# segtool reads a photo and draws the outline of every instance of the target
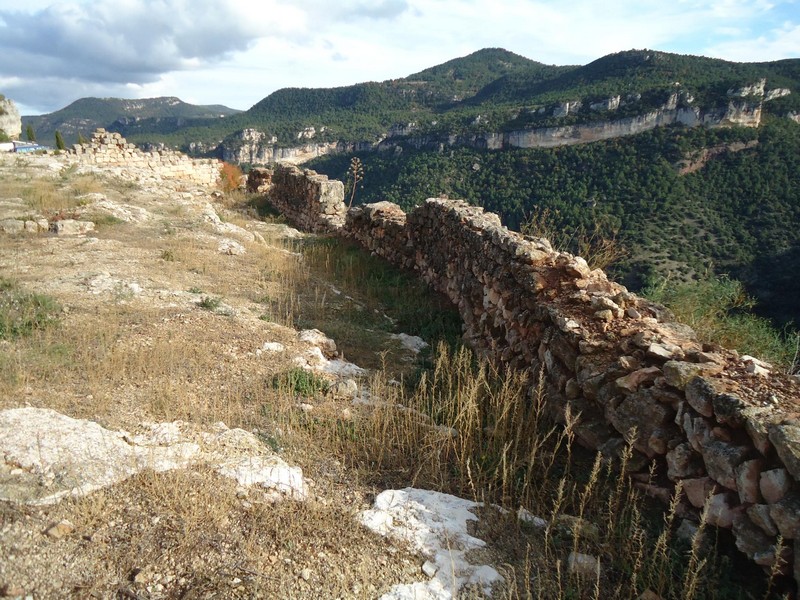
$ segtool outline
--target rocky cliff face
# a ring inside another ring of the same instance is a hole
[[[341,152],[398,150],[407,147],[423,150],[441,150],[447,147],[462,146],[478,149],[498,150],[508,148],[546,148],[587,143],[638,134],[658,127],[679,124],[689,127],[758,127],[761,122],[763,102],[789,95],[791,90],[779,88],[765,91],[766,80],[760,80],[753,84],[728,90],[722,105],[710,108],[694,105],[694,97],[683,89],[670,94],[662,106],[635,116],[613,119],[604,119],[573,125],[528,128],[509,131],[456,134],[420,132],[417,123],[397,124],[391,127],[383,138],[376,142],[306,143],[292,148],[279,148],[275,137],[254,129],[246,129],[226,139],[220,146],[222,159],[231,162],[261,164],[288,162],[297,164],[325,154]],[[601,111],[612,113],[624,104],[637,103],[641,96],[629,96],[623,101],[618,94],[590,104],[579,100],[560,103],[552,107],[542,107],[536,112],[551,114],[556,117]],[[298,133],[298,139],[308,139],[310,128]]]
[[[231,163],[266,164],[284,162],[298,164],[322,155],[337,151],[337,143],[308,143],[293,147],[287,148],[278,147],[276,137],[255,129],[245,129],[223,141],[218,148],[223,160]]]
[[[15,104],[9,99],[0,96],[0,128],[9,138],[18,139],[22,133],[22,124],[20,114]]]

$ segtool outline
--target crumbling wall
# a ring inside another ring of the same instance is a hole
[[[75,144],[68,152],[82,162],[110,167],[120,167],[150,171],[158,177],[186,180],[198,185],[209,186],[216,186],[220,177],[221,162],[215,159],[193,159],[180,152],[165,149],[148,152],[141,151],[133,144],[128,143],[119,133],[112,133],[100,128],[95,131],[89,144]]]
[[[336,180],[329,180],[327,176],[318,174],[311,170],[303,170],[290,165],[278,165],[272,173],[272,183],[267,192],[268,201],[298,227],[303,230],[322,233],[336,231],[343,226],[347,209],[343,202],[344,192],[343,184]],[[249,187],[254,178],[248,178]]]
[[[583,259],[554,251],[546,240],[525,237],[502,226],[498,216],[456,200],[430,199],[407,215],[398,207],[387,202],[350,209],[338,233],[358,241],[363,247],[401,266],[416,270],[425,281],[456,303],[464,323],[464,339],[485,357],[517,369],[544,372],[550,410],[560,419],[577,414],[576,438],[613,461],[629,441],[636,448],[631,468],[645,474],[653,461],[656,465],[656,479],[642,476],[639,485],[645,492],[668,501],[678,480],[684,491],[678,514],[695,517],[708,502],[708,523],[733,530],[738,548],[766,568],[774,564],[778,535],[784,539],[787,570],[800,578],[800,381],[776,372],[756,359],[698,341],[690,327],[672,321],[669,312],[610,281],[601,270],[591,270]],[[294,194],[297,184],[275,191],[299,174],[273,180],[273,196]],[[318,217],[313,213],[295,221],[300,226]],[[299,206],[313,206],[306,198]]]

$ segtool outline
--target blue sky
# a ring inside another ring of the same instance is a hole
[[[0,92],[15,101],[24,115],[51,112],[85,96],[140,98],[170,95],[196,104],[223,104],[244,110],[281,87],[324,87],[401,77],[485,47],[500,47],[548,64],[584,64],[614,51],[645,48],[751,62],[800,57],[800,0],[673,0],[669,1],[525,0],[237,0],[25,0],[0,0]]]

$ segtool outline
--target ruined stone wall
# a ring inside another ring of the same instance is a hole
[[[336,231],[343,226],[347,209],[343,201],[344,187],[340,181],[332,180],[311,170],[303,170],[290,165],[278,165],[272,173],[271,184],[267,192],[268,201],[297,226],[303,230],[322,233]],[[260,184],[251,183],[255,178],[249,177],[248,186]]]
[[[386,202],[351,209],[338,232],[396,264],[416,270],[432,287],[444,293],[457,305],[464,323],[466,341],[482,355],[515,368],[544,372],[550,410],[563,421],[568,411],[578,418],[575,434],[580,443],[614,460],[629,440],[634,445],[633,476],[647,493],[668,501],[676,482],[681,480],[684,492],[678,514],[692,519],[709,499],[708,522],[733,531],[738,548],[766,568],[774,563],[777,535],[784,537],[788,570],[800,581],[800,381],[778,374],[756,359],[697,341],[692,329],[671,320],[669,312],[609,281],[601,270],[591,270],[583,259],[553,251],[546,240],[524,237],[503,227],[498,217],[460,201],[432,199],[406,215],[397,206]],[[651,481],[645,472],[655,460],[657,477]]]
[[[98,128],[88,144],[75,144],[68,152],[82,162],[110,167],[118,167],[148,170],[158,177],[186,180],[198,185],[214,186],[218,183],[220,176],[221,162],[215,159],[193,159],[180,152],[169,150],[155,150],[147,153],[140,150],[133,144],[129,144],[119,133],[112,133]]]

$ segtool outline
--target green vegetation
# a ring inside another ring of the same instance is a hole
[[[315,142],[377,142],[397,123],[409,134],[440,136],[562,125],[642,114],[665,103],[672,92],[681,91],[679,102],[709,109],[727,105],[727,91],[767,79],[767,90],[786,86],[796,92],[764,105],[765,113],[784,116],[789,110],[800,110],[800,61],[795,59],[765,63],[739,63],[646,50],[633,50],[610,55],[583,66],[548,66],[501,49],[484,49],[399,79],[333,88],[284,88],[269,95],[245,112],[220,119],[216,113],[193,112],[148,114],[143,108],[130,118],[124,107],[107,103],[95,107],[99,99],[85,99],[47,117],[53,128],[65,117],[92,109],[111,128],[137,143],[161,142],[195,152],[212,151],[224,137],[226,146],[236,146],[235,132],[252,127],[277,138],[279,146],[297,145],[298,133],[309,127],[315,127]],[[590,104],[619,95],[622,102],[617,111],[589,110]],[[555,105],[568,101],[582,101],[583,109],[565,116],[554,116]]]
[[[329,381],[316,375],[310,371],[300,368],[294,368],[282,373],[275,375],[272,380],[272,387],[276,389],[281,389],[290,393],[306,398],[312,398],[318,395],[323,394],[329,389]]]
[[[65,143],[63,139],[63,137],[60,131],[56,131],[55,134],[55,144],[57,149],[60,150],[64,150],[65,148]]]
[[[219,309],[221,305],[222,299],[218,297],[204,296],[197,302],[197,306],[206,310],[215,311]]]
[[[35,132],[33,126],[29,123],[26,127],[26,139],[30,142],[34,142],[36,141],[36,137]]]
[[[710,342],[756,356],[773,364],[786,372],[793,373],[800,369],[798,350],[800,346],[800,333],[787,331],[782,335],[765,319],[756,316],[749,312],[754,307],[754,301],[748,297],[741,282],[722,276],[687,282],[675,282],[665,279],[650,284],[643,291],[645,296],[670,308],[680,322],[690,325],[704,342]]]
[[[672,274],[675,279],[691,279],[704,272],[727,273],[742,280],[767,312],[779,322],[800,321],[799,293],[777,293],[776,283],[798,292],[800,284],[792,275],[800,264],[800,135],[800,126],[786,119],[771,118],[759,129],[662,128],[627,138],[553,149],[508,150],[499,152],[461,148],[443,152],[405,150],[400,154],[358,153],[368,175],[362,183],[357,202],[392,201],[407,209],[439,195],[466,199],[499,214],[506,225],[517,230],[535,215],[547,211],[551,227],[568,240],[589,237],[615,239],[629,254],[612,268],[613,275],[634,289],[639,289],[653,276]],[[691,174],[680,175],[679,162],[708,148],[758,141],[758,146],[738,152],[725,151]],[[351,156],[333,155],[313,160],[308,167],[335,178],[344,178]],[[577,246],[566,244],[571,251],[583,251]]]
[[[55,323],[60,308],[56,302],[48,296],[24,291],[14,282],[4,278],[0,278],[0,340],[7,340],[29,335],[35,331],[44,329]]]

